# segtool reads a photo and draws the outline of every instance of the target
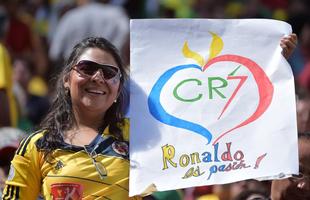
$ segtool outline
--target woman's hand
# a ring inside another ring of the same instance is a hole
[[[288,59],[296,47],[297,45],[297,35],[293,33],[289,35],[282,38],[280,42],[280,46],[281,46],[283,50],[282,51],[282,55],[287,59]]]

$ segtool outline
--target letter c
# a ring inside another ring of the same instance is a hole
[[[192,102],[200,100],[202,98],[202,94],[200,93],[196,97],[189,99],[191,98],[185,99],[187,98],[183,98],[178,95],[178,91],[179,87],[187,82],[193,82],[193,81],[197,83],[198,86],[202,85],[202,82],[200,80],[196,79],[186,79],[182,81],[174,88],[173,93],[174,97],[179,100],[185,102]]]

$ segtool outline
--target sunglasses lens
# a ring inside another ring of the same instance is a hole
[[[104,76],[104,78],[108,80],[109,79],[111,79],[115,77],[118,73],[118,68],[110,66],[106,66],[103,68],[102,69]]]
[[[105,81],[113,78],[119,73],[119,69],[116,67],[108,65],[103,65],[90,61],[81,61],[76,65],[77,69],[77,70],[86,75],[92,76],[100,69],[102,70]]]
[[[76,65],[78,71],[82,72],[84,74],[92,76],[93,75],[98,71],[98,67],[93,64],[89,62],[82,61],[80,62]]]

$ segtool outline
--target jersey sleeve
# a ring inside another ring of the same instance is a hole
[[[11,163],[10,171],[6,183],[5,190],[4,188],[2,199],[4,200],[8,199],[12,200],[16,199],[23,200],[34,200],[38,198],[40,192],[42,176],[41,175],[41,168],[42,156],[40,152],[39,153],[35,144],[35,141],[43,135],[35,133],[26,138],[21,142]]]

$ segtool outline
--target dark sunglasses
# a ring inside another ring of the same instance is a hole
[[[98,72],[96,71],[100,70],[102,73],[104,79],[107,80],[108,80],[121,77],[121,74],[119,68],[116,67],[111,65],[105,64],[100,64],[92,61],[86,60],[81,60],[71,69],[73,69],[77,71],[81,74],[87,76],[92,76]]]

